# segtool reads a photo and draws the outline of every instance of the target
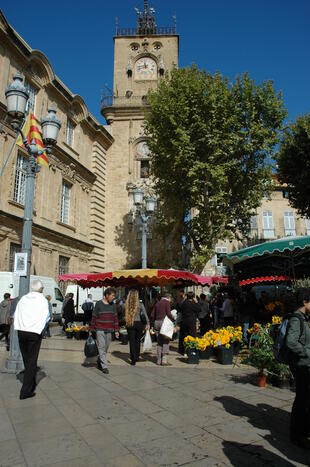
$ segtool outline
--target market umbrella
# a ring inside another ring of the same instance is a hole
[[[238,279],[249,278],[257,276],[287,275],[294,277],[310,273],[310,236],[302,236],[298,237],[288,237],[262,243],[233,252],[223,257],[223,263],[233,268],[234,272],[238,277]]]
[[[310,248],[310,236],[301,236],[299,237],[288,237],[262,243],[239,250],[226,255],[224,258],[226,263],[236,264],[251,258],[280,253],[287,253],[300,251],[305,249]]]
[[[130,270],[118,270],[111,272],[94,273],[72,274],[59,275],[59,281],[68,282],[72,282],[85,288],[108,286],[145,287],[173,285],[183,287],[193,285],[209,285],[220,282],[227,283],[228,279],[217,276],[200,276],[188,271],[177,270],[173,269],[134,269]]]
[[[284,281],[284,282],[292,280],[288,276],[280,275],[281,276],[275,275],[277,276],[264,276],[251,278],[245,279],[239,281],[239,287],[241,287],[249,285],[265,283],[273,283],[280,282]]]

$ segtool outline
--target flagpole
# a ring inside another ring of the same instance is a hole
[[[10,150],[6,160],[5,161],[0,173],[0,181],[3,174],[9,160],[11,156],[16,143],[19,136],[18,132],[13,143]]]

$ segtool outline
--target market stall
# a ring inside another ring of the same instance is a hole
[[[252,279],[256,277],[276,277],[285,276],[294,279],[298,277],[308,276],[310,273],[310,236],[302,236],[298,237],[288,237],[262,243],[236,251],[226,255],[223,259],[224,264],[230,266],[233,270],[235,278],[239,281]]]
[[[59,275],[59,281],[75,283],[84,288],[108,286],[121,287],[148,287],[159,286],[161,287],[170,285],[182,287],[200,285],[211,285],[217,283],[228,284],[228,278],[219,276],[205,276],[197,275],[191,272],[187,271],[171,269],[134,269],[130,270],[118,270],[111,272],[72,274]]]

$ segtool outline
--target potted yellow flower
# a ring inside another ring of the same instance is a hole
[[[74,324],[72,328],[74,335],[75,339],[80,340],[81,337],[80,336],[81,327],[75,324],[75,326]]]
[[[210,330],[202,337],[198,339],[198,343],[199,355],[200,359],[209,359],[210,357],[214,355],[213,347],[213,343],[214,331]]]
[[[217,347],[217,358],[218,362],[225,365],[228,364],[232,364],[233,360],[233,348],[231,345],[231,341],[232,335],[230,331],[226,328],[222,328],[222,329],[217,330],[217,338],[215,344],[216,349]]]
[[[199,364],[199,346],[198,339],[191,336],[186,336],[184,340],[184,345],[188,358],[188,363],[191,364]]]
[[[73,337],[73,331],[71,327],[67,327],[65,330],[66,334],[66,336],[68,339],[72,339]]]

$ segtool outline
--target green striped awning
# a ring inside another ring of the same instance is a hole
[[[228,254],[223,258],[225,263],[229,263],[236,264],[245,260],[256,257],[260,257],[264,255],[271,255],[277,253],[293,252],[298,250],[302,250],[310,248],[310,236],[300,236],[298,237],[287,237],[272,241],[269,241],[249,247]]]

